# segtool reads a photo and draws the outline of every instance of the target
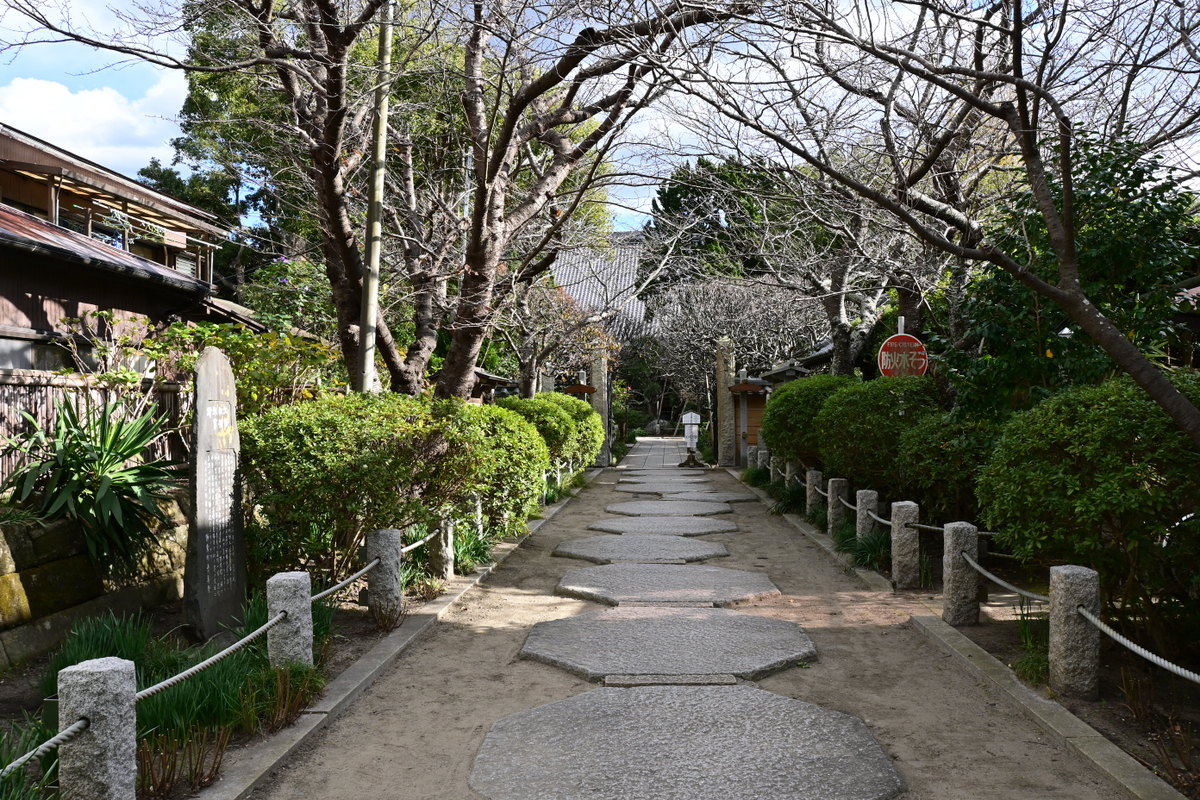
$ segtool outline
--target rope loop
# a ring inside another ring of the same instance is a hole
[[[1102,632],[1118,643],[1144,659],[1178,676],[1195,683],[1200,684],[1200,675],[1170,662],[1158,655],[1144,648],[1120,634],[1099,619],[1083,606],[1077,606],[1077,612]]]
[[[32,760],[39,759],[81,735],[90,726],[90,721],[86,717],[82,717],[74,723],[34,749],[14,761],[0,771],[0,779],[5,778]]]
[[[959,553],[965,561],[980,574],[1000,586],[1019,595],[1035,601],[1048,603],[1051,599],[1047,596],[1021,589],[999,578],[982,567],[972,558],[965,552]]]
[[[311,598],[313,602],[319,601],[345,588],[357,580],[361,578],[381,563],[381,558],[375,558],[371,562],[361,569],[341,582],[322,591]]]

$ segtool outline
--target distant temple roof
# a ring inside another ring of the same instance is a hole
[[[584,310],[598,312],[613,308],[618,310],[609,323],[610,330],[619,338],[626,338],[640,330],[645,316],[645,305],[635,294],[638,284],[638,267],[642,252],[641,232],[624,232],[611,235],[611,246],[568,249],[561,250],[552,267],[555,282]]]

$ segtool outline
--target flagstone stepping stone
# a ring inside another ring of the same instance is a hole
[[[673,477],[669,476],[636,475],[627,477],[622,476],[618,482],[622,484],[639,483],[643,484],[648,483],[658,483],[674,485],[705,484],[710,482],[709,478],[698,476],[694,477],[688,476]]]
[[[704,491],[706,483],[692,484],[646,483],[620,483],[615,486],[615,491],[629,493],[662,494],[670,493],[674,494]]]
[[[633,676],[640,675],[672,676],[727,675],[753,680],[783,669],[817,660],[816,648],[800,626],[791,622],[715,608],[624,607],[584,613],[568,618],[537,623],[530,631],[520,656],[556,666],[595,682],[611,675]]]
[[[685,603],[720,606],[780,594],[779,590],[766,574],[705,565],[634,564],[622,563],[576,569],[565,574],[558,584],[557,593],[612,605],[633,602],[664,605]]]
[[[606,506],[607,513],[635,516],[703,516],[726,513],[731,513],[732,509],[728,504],[721,502],[645,500],[641,501],[629,501]]]
[[[667,490],[669,491],[662,492],[664,500],[675,501],[680,500],[710,502],[743,502],[757,500],[758,496],[750,492],[732,491],[705,491],[701,490],[680,492]]]
[[[904,786],[889,757],[861,719],[746,685],[731,686],[652,686],[640,688],[601,688],[499,719],[484,739],[469,779],[472,789],[493,800],[628,800],[635,797],[662,800],[888,800],[899,795]]]
[[[646,516],[644,517],[618,517],[598,520],[589,525],[589,529],[618,534],[627,534],[636,535],[651,534],[681,536],[698,536],[719,533],[737,532],[738,526],[734,521],[725,519],[716,519],[709,517],[660,517]]]
[[[640,563],[682,563],[729,555],[728,551],[724,545],[667,535],[649,535],[631,536],[608,535],[563,542],[554,551],[552,555],[582,559],[602,564],[625,562]]]

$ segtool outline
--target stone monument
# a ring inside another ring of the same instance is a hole
[[[735,466],[736,460],[735,409],[730,387],[734,385],[734,362],[735,358],[732,341],[725,337],[717,341],[716,360],[716,420],[717,442],[717,462],[719,466]]]
[[[242,524],[239,460],[239,439],[236,417],[236,395],[234,378],[228,359],[220,350],[209,346],[203,352],[195,369],[190,515],[184,589],[184,603],[187,620],[201,638],[206,640],[240,623],[246,598],[246,563]]]
[[[699,433],[700,415],[693,411],[684,414],[682,418],[685,444],[688,454],[687,458],[677,466],[684,467],[700,467],[704,465],[696,459],[696,451]]]

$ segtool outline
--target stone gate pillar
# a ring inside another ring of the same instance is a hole
[[[729,338],[723,337],[717,342],[716,361],[716,418],[715,423],[717,434],[718,466],[734,466],[736,462],[735,409],[730,388],[734,383],[735,374],[733,344]]]

